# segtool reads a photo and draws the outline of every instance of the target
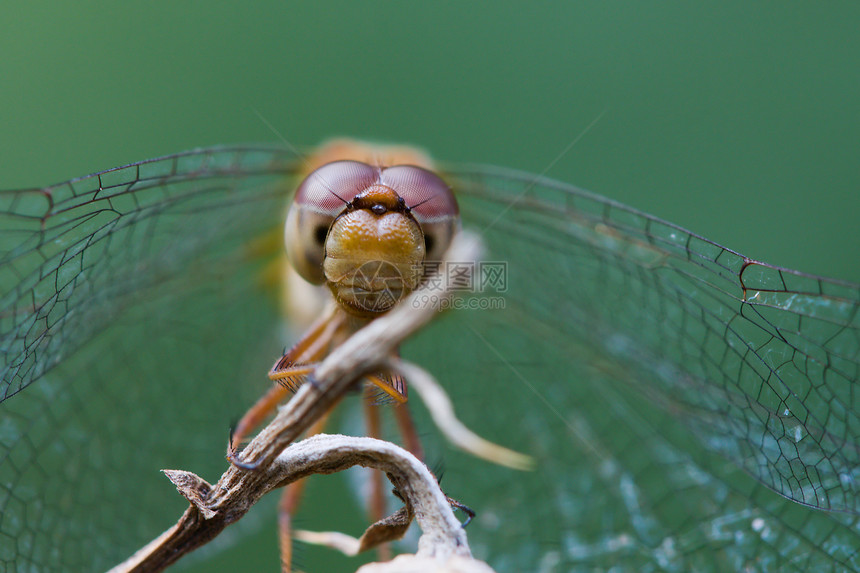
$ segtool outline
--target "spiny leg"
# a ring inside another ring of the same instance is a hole
[[[311,326],[307,333],[275,363],[268,374],[269,378],[274,381],[278,381],[288,379],[284,372],[293,366],[319,361],[325,355],[330,348],[336,336],[344,327],[346,318],[343,312],[335,309]]]
[[[231,452],[240,444],[251,431],[262,423],[288,395],[294,391],[295,387],[288,383],[280,383],[271,387],[242,417],[237,424],[231,436]],[[290,377],[294,379],[305,376],[315,368],[316,364],[298,365],[291,369]]]
[[[236,426],[231,436],[230,457],[234,455],[235,449],[253,429],[260,425],[291,392],[296,390],[305,376],[311,372],[320,358],[327,352],[338,330],[342,328],[344,320],[341,312],[332,312],[314,324],[302,338],[277,361],[269,373],[270,380],[279,381],[245,413]]]
[[[410,411],[406,404],[408,399],[407,384],[404,378],[398,374],[384,373],[383,374],[371,375],[366,376],[367,380],[381,390],[382,398],[389,398],[396,402],[393,407],[396,422],[401,433],[404,447],[419,459],[423,461],[423,449],[412,419]]]
[[[408,398],[405,380],[400,376],[383,373],[365,375],[365,379],[369,384],[365,386],[365,392],[369,402],[370,401],[378,404],[393,401],[399,404],[407,403]],[[376,395],[372,394],[373,386],[380,391]]]
[[[368,388],[374,386],[380,391],[375,400],[371,399],[364,400],[364,405],[367,436],[374,438],[380,438],[381,434],[379,408],[379,402],[394,401],[396,410],[404,409],[408,397],[406,383],[402,376],[385,373],[367,375]],[[386,516],[385,483],[381,472],[371,470],[371,493],[368,508],[372,522],[378,522]],[[380,560],[387,561],[391,559],[391,549],[388,543],[380,545],[377,549]]]
[[[366,434],[370,437],[379,439],[381,435],[379,404],[388,401],[394,401],[398,407],[406,403],[407,398],[405,382],[402,377],[385,373],[367,375],[365,378],[367,382],[366,390],[370,390],[374,387],[380,391],[375,397],[369,393],[364,402],[364,410],[366,425]],[[371,492],[368,509],[372,522],[376,522],[386,517],[385,488],[382,472],[371,470]],[[384,544],[378,548],[380,559],[388,561],[391,557],[391,552],[388,544]]]

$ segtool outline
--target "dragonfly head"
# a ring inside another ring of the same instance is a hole
[[[315,284],[326,284],[342,307],[353,314],[371,317],[385,312],[420,284],[423,277],[425,260],[439,260],[459,226],[458,206],[450,189],[438,175],[424,168],[408,165],[381,167],[357,161],[337,161],[322,166],[310,174],[299,186],[288,216],[285,233],[288,256],[294,267],[303,278]]]

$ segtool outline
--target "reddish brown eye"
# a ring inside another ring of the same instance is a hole
[[[459,228],[459,209],[455,198],[449,186],[437,175],[431,171],[416,166],[403,165],[387,168],[382,171],[381,182],[395,191],[403,198],[411,213],[421,227],[425,239],[426,261],[439,261],[447,249],[454,234]]]
[[[383,169],[381,176],[381,183],[391,188],[401,196],[415,218],[421,223],[425,221],[431,221],[441,218],[449,218],[458,214],[458,205],[448,185],[436,174],[428,170],[415,166],[401,165]]]
[[[337,161],[323,166],[311,173],[300,185],[296,192],[294,204],[315,212],[336,216],[343,210],[347,203],[353,200],[355,196],[363,191],[379,180],[380,170],[367,164],[355,161]]]
[[[285,238],[287,255],[294,269],[305,279],[314,284],[321,284],[325,282],[323,266],[327,233],[333,221],[359,193],[375,182],[379,175],[379,169],[358,161],[336,161],[322,166],[307,176],[301,183],[296,191],[288,216],[285,228]]]
[[[294,269],[306,280],[314,284],[321,284],[325,282],[323,267],[325,252],[325,241],[329,228],[336,217],[353,197],[378,176],[378,171],[363,163],[352,161],[338,161],[324,165],[311,173],[303,180],[297,189],[290,208],[285,227],[285,239],[287,255]]]

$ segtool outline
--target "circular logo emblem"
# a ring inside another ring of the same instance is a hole
[[[405,294],[403,277],[399,269],[394,265],[385,261],[368,261],[356,268],[350,282],[352,286],[351,291],[352,296],[349,302],[359,309],[369,312],[376,313],[384,312],[392,308]]]

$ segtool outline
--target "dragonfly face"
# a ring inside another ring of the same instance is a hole
[[[860,287],[762,264],[664,221],[563,183],[503,169],[465,166],[440,171],[457,198],[464,225],[482,234],[489,256],[465,290],[462,305],[403,346],[403,356],[426,367],[448,388],[464,421],[484,437],[535,457],[538,470],[524,474],[443,449],[427,420],[417,419],[430,460],[445,456],[445,490],[477,511],[468,536],[473,550],[500,571],[593,569],[740,570],[857,570],[860,541],[860,406],[856,398],[860,364]],[[224,427],[267,387],[264,374],[283,346],[276,297],[265,278],[272,249],[259,248],[261,235],[282,225],[291,185],[284,179],[303,170],[301,160],[282,148],[205,149],[137,164],[42,189],[0,193],[0,562],[8,571],[106,569],[171,525],[184,506],[157,470],[184,467],[213,480],[223,471]],[[419,159],[390,163],[422,165]]]

